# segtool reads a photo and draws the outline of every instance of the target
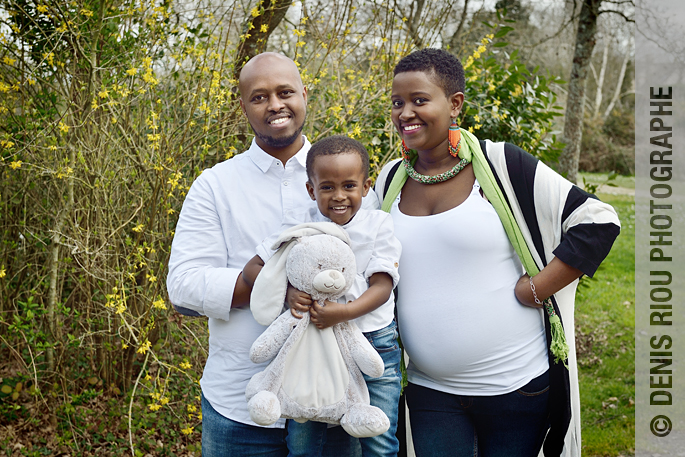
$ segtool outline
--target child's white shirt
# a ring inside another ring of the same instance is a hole
[[[398,270],[401,253],[401,244],[394,235],[394,229],[392,217],[388,213],[378,210],[369,210],[361,208],[349,223],[342,226],[348,233],[357,266],[357,273],[355,282],[345,295],[337,300],[341,303],[357,300],[369,287],[368,280],[373,274],[381,272],[389,274],[393,281],[393,287],[396,287],[399,280]],[[319,212],[315,204],[305,210],[286,217],[280,231],[264,240],[262,244],[257,247],[256,252],[265,263],[276,251],[271,248],[282,231],[299,224],[310,222],[331,222]],[[391,292],[389,299],[382,305],[376,309],[354,320],[357,325],[362,332],[371,332],[387,327],[394,320],[394,294]]]

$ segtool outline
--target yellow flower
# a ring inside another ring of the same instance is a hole
[[[144,380],[149,381],[153,378],[149,375],[151,374],[147,374],[144,379]]]
[[[359,125],[356,125],[353,130],[350,134],[350,137],[354,138],[355,137],[360,137],[361,135],[361,129]]]
[[[122,343],[122,349],[126,349],[130,346],[128,344],[124,343]]]
[[[12,65],[16,62],[16,59],[11,59],[10,57],[6,55],[3,59],[3,63],[4,63],[11,66]]]
[[[134,76],[137,72],[137,68],[133,67],[129,69],[125,72],[130,76]]]
[[[0,268],[0,278],[2,278],[6,276],[6,272],[4,266],[1,270]]]
[[[41,13],[45,13],[48,11],[48,7],[46,5],[40,4],[36,6],[36,9]]]
[[[268,26],[266,24],[262,24],[260,28],[260,32],[262,33],[266,33],[268,30]]]
[[[474,121],[477,123],[480,122],[480,118],[479,115],[476,114],[474,117]]]
[[[137,353],[144,354],[150,349],[151,345],[152,344],[148,341],[150,340],[145,340],[145,342],[137,349]]]
[[[153,303],[153,307],[157,309],[159,309],[166,310],[167,308],[164,299],[161,298],[154,302]]]
[[[169,403],[169,401],[168,397],[164,397],[160,399],[160,403],[161,405],[165,405]]]
[[[158,404],[151,404],[150,406],[149,404],[149,409],[152,411],[158,411],[162,406]]]
[[[104,90],[99,91],[98,96],[101,98],[107,98],[108,96],[109,95],[107,90],[106,89],[102,89]]]
[[[189,362],[185,361],[183,363],[182,361],[179,365],[180,368],[186,370],[191,368],[191,364]],[[188,407],[190,408],[190,406]],[[188,410],[190,411],[190,409]]]
[[[258,7],[253,7],[250,13],[252,17],[258,17],[260,15],[260,11]]]
[[[23,162],[21,161],[14,161],[10,163],[10,168],[15,169],[21,168]]]
[[[140,223],[142,224],[140,224],[136,226],[132,229],[135,232],[141,232],[143,230],[144,226],[144,224]]]
[[[193,413],[197,411],[197,410],[196,406],[192,405],[187,405],[187,410],[189,413]]]
[[[62,122],[61,120],[60,123],[58,125],[59,130],[63,133],[67,133],[68,132],[70,127]]]
[[[481,128],[483,126],[480,124],[476,124],[474,127],[475,130],[477,130]]]
[[[184,435],[188,435],[192,434],[194,430],[193,427],[190,427],[186,428],[181,430],[181,431]]]
[[[85,15],[83,16],[92,17],[93,15],[93,11],[85,8],[81,10],[81,14]]]

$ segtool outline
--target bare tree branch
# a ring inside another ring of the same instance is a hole
[[[633,16],[632,18],[626,15],[624,12],[616,10],[601,10],[597,13],[599,14],[603,14],[608,13],[616,14],[622,17],[628,22],[635,22],[635,20]]]

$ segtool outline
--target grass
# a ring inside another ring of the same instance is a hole
[[[586,182],[590,184],[596,184],[598,185],[605,184],[610,174],[606,173],[582,173],[582,172],[578,174],[578,182],[582,184],[583,182],[583,178],[585,178]],[[635,187],[635,176],[630,176],[616,175],[614,179],[611,180],[611,183],[619,187],[634,189]]]
[[[634,273],[634,202],[633,196],[599,194],[600,199],[612,205],[621,218],[622,230],[609,255],[592,280],[583,279],[576,298],[576,328],[581,404],[583,456],[626,456],[635,454],[635,431],[634,318],[635,314]]]

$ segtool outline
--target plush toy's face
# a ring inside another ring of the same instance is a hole
[[[354,255],[350,247],[340,239],[329,235],[316,235],[303,238],[294,246],[288,255],[286,266],[287,276],[290,283],[296,288],[311,295],[314,300],[328,299],[334,300],[340,297],[351,287],[356,275],[356,264]]]

